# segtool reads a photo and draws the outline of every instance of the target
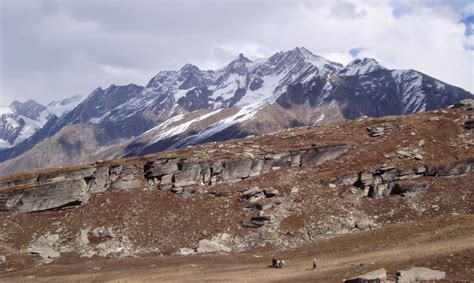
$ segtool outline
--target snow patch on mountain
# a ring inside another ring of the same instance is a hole
[[[14,113],[12,109],[6,106],[1,106],[0,104],[0,115],[5,114],[12,114]]]
[[[166,128],[169,125],[174,122],[178,121],[182,119],[182,116],[179,115],[171,118],[166,121],[157,127],[154,128],[154,130],[165,129],[167,130],[164,131],[159,133],[155,138],[153,142],[155,143],[166,138],[178,135],[184,132],[193,124],[200,121],[212,116],[218,113],[224,109],[219,109],[203,115],[191,120],[173,127],[167,129]]]

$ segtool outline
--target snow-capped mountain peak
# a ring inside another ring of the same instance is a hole
[[[386,68],[380,65],[375,59],[371,58],[365,58],[361,59],[356,59],[349,63],[340,73],[341,75],[352,76],[357,75],[361,75],[376,71],[386,69]]]
[[[240,53],[237,58],[230,63],[228,65],[224,67],[222,71],[229,73],[235,73],[240,75],[244,75],[248,72],[248,68],[247,65],[251,63],[252,63],[252,61],[246,57],[241,53]]]
[[[39,113],[46,109],[46,107],[40,104],[33,100],[29,100],[23,103],[15,100],[11,103],[9,107],[17,114],[27,117],[34,120],[38,117]]]
[[[23,141],[28,138],[45,125],[53,116],[60,117],[75,108],[83,99],[83,97],[78,95],[59,101],[52,101],[47,107],[40,104],[33,100],[29,100],[24,103],[17,101],[12,102],[10,106],[0,106],[0,149],[9,148]]]

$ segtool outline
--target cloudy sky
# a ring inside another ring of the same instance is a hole
[[[34,99],[42,103],[79,94],[87,95],[98,86],[106,87],[111,84],[127,84],[131,82],[144,85],[160,70],[178,69],[188,61],[204,69],[220,68],[242,52],[251,59],[269,56],[278,51],[292,49],[297,46],[304,46],[314,53],[344,64],[356,57],[373,57],[388,68],[414,69],[474,92],[474,2],[470,0],[380,0],[364,1],[312,0],[261,1],[229,0],[145,1],[119,0],[115,1],[97,0],[78,1],[0,0],[0,104],[8,104],[15,100]]]

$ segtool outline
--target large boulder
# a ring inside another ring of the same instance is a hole
[[[367,273],[350,279],[344,280],[344,282],[349,283],[366,283],[371,282],[369,283],[381,282],[385,282],[383,281],[387,279],[387,272],[385,268],[383,268],[373,271]]]
[[[399,271],[396,274],[398,283],[413,283],[422,281],[427,280],[440,280],[445,278],[446,274],[445,272],[422,267],[413,267],[408,269]]]
[[[87,201],[89,198],[89,189],[85,179],[79,179],[77,180],[72,180],[56,183],[51,183],[29,188],[12,188],[0,192],[0,210],[5,210],[23,212],[32,212],[64,207],[65,206],[77,205]]]
[[[204,239],[200,241],[197,249],[195,250],[199,253],[219,252],[224,252],[228,253],[232,251],[232,249],[226,246],[225,246],[219,242],[211,240],[205,239]]]

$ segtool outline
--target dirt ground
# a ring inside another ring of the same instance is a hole
[[[187,257],[150,255],[118,259],[69,259],[65,258],[58,262],[21,271],[0,275],[0,282],[335,282],[381,268],[386,268],[391,276],[398,270],[415,266],[420,266],[446,271],[448,282],[458,281],[471,283],[474,278],[474,215],[455,215],[423,221],[392,225],[364,232],[342,236],[322,241],[318,243],[280,252],[275,248],[264,248],[232,255],[222,255],[212,254],[188,256]],[[273,256],[287,260],[287,266],[281,270],[269,267]],[[317,258],[318,266],[317,270],[312,270],[312,258]]]

